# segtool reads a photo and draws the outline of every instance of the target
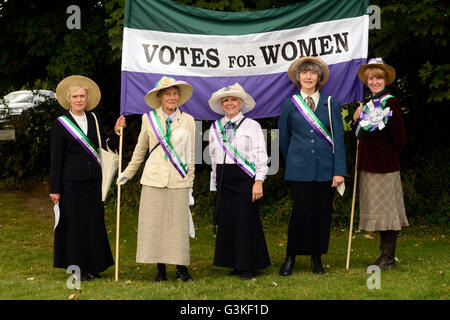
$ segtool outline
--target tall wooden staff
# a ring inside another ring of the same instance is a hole
[[[118,281],[119,267],[119,249],[120,239],[119,241],[120,235],[120,209],[121,189],[121,185],[117,183],[117,206],[116,229],[116,241],[115,264],[115,281]],[[123,127],[121,127],[120,130],[119,154],[118,175],[122,172],[122,156],[123,134]]]
[[[352,202],[350,224],[348,243],[347,256],[346,263],[346,267],[347,271],[349,269],[350,257],[351,248],[352,234],[354,215],[355,204],[356,196],[357,183],[358,163],[358,159],[359,139],[357,140],[356,151],[355,167],[354,176],[353,191]],[[362,103],[360,103],[360,106],[362,106]]]

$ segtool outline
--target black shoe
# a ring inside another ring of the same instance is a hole
[[[188,271],[186,266],[177,265],[176,270],[176,279],[180,279],[185,282],[189,282],[194,280],[192,278]]]
[[[256,277],[256,273],[252,271],[242,271],[240,274],[241,281],[242,280],[250,280],[255,277]]]
[[[325,272],[324,268],[323,268],[320,255],[313,255],[310,260],[311,264],[312,272],[316,274],[324,274]]]
[[[158,271],[154,280],[154,282],[160,282],[165,281],[167,280],[166,273],[166,265],[164,264],[158,263],[157,265],[157,269]]]
[[[89,281],[93,279],[93,276],[89,273],[83,273],[82,275],[81,273],[81,277],[80,279],[82,282]]]
[[[288,255],[290,254],[286,255],[285,260],[280,270],[279,274],[282,276],[287,276],[291,275],[293,267],[294,267],[295,263],[295,255]]]
[[[229,277],[232,276],[239,276],[241,273],[241,271],[235,269],[232,269],[232,271],[225,275]]]

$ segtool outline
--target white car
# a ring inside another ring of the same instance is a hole
[[[36,106],[47,99],[52,98],[56,98],[55,92],[48,90],[23,90],[21,91],[15,91],[10,93],[3,97],[4,103],[0,103],[0,122],[4,122],[10,119],[10,115],[20,115],[24,111],[28,109]]]

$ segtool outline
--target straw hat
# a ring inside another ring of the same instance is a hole
[[[390,85],[394,81],[396,76],[396,72],[394,68],[383,61],[381,57],[376,57],[378,58],[373,58],[369,60],[367,64],[360,66],[358,70],[358,76],[361,82],[367,84],[364,77],[364,74],[367,69],[373,67],[377,67],[385,71],[387,79],[386,80],[386,85]]]
[[[101,97],[101,93],[99,88],[97,84],[92,80],[84,76],[78,75],[73,75],[65,78],[59,83],[56,89],[56,96],[57,100],[62,107],[68,110],[71,108],[70,103],[68,99],[68,89],[73,86],[80,86],[87,89],[87,96],[88,98],[85,110],[89,111],[93,109],[97,106],[99,102]]]
[[[224,115],[225,114],[223,110],[221,102],[223,98],[228,97],[236,97],[242,100],[241,112],[246,113],[250,111],[254,108],[256,104],[254,100],[243,88],[238,82],[233,85],[224,87],[213,93],[208,102],[211,109],[215,112],[219,114]]]
[[[319,81],[319,86],[322,87],[325,85],[329,78],[329,70],[328,66],[322,59],[315,57],[306,56],[298,59],[291,63],[288,70],[288,76],[291,81],[298,86],[299,82],[298,77],[298,72],[301,65],[302,64],[306,62],[312,62],[319,66],[319,67],[322,71],[322,78],[320,82]]]
[[[155,109],[161,107],[161,103],[157,96],[158,92],[164,89],[175,86],[179,87],[179,95],[178,106],[180,106],[187,102],[191,96],[193,92],[193,87],[188,83],[184,81],[178,81],[171,77],[163,76],[156,84],[154,88],[148,92],[145,96],[145,101],[150,107]]]

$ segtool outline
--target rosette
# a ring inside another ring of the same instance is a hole
[[[388,107],[386,107],[387,100],[394,97],[390,95],[386,95],[376,99],[370,100],[367,104],[363,106],[359,119],[360,119],[356,132],[357,138],[361,133],[361,129],[371,132],[377,130],[382,130],[387,126],[388,118],[392,116],[392,110]]]

